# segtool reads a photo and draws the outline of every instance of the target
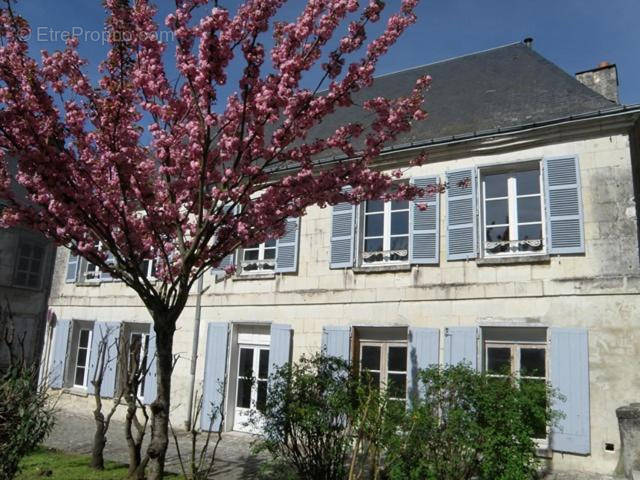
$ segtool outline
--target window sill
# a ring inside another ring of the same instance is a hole
[[[411,264],[394,264],[392,265],[364,266],[354,267],[352,271],[356,274],[366,274],[381,273],[398,272],[402,272],[411,271]]]
[[[553,450],[549,447],[548,447],[541,446],[536,448],[535,454],[537,458],[551,459],[553,456]]]
[[[546,254],[541,254],[539,255],[516,256],[502,257],[498,257],[480,258],[475,261],[478,266],[487,266],[519,264],[529,264],[548,263],[550,260],[550,255]]]
[[[265,273],[250,273],[252,274],[247,273],[234,275],[232,278],[232,281],[246,281],[261,280],[265,280],[274,279],[276,276],[275,272],[267,272]]]
[[[74,396],[85,397],[85,398],[89,396],[87,390],[79,387],[67,387],[69,388],[64,388],[64,392]]]

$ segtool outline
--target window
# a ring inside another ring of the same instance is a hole
[[[151,360],[146,357],[148,352],[149,342],[149,334],[136,332],[132,332],[130,335],[130,365],[138,365],[138,371],[145,372],[147,367],[147,362]],[[138,387],[138,398],[144,398],[144,386],[145,382],[143,378]]]
[[[238,376],[236,402],[237,409],[248,409],[255,408],[258,412],[263,412],[266,406],[268,379],[269,357],[269,347],[247,346],[242,345],[239,349],[238,370]]]
[[[243,273],[273,272],[276,267],[276,245],[277,241],[274,239],[249,247],[243,249],[241,267]]]
[[[360,341],[360,368],[362,373],[367,377],[372,387],[386,390],[392,400],[404,403],[406,399],[407,379],[407,348],[406,343],[365,341]]]
[[[365,202],[362,259],[362,265],[372,265],[393,262],[408,262],[409,234],[409,201],[395,201],[371,200]]]
[[[14,274],[14,285],[17,286],[38,289],[41,287],[41,280],[45,256],[45,246],[37,242],[25,240],[20,237],[18,248],[16,266]]]
[[[484,348],[484,369],[489,376],[497,378],[505,378],[510,377],[518,381],[521,388],[526,388],[537,400],[540,405],[546,405],[547,359],[546,329],[542,328],[496,328],[483,328]],[[537,420],[531,415],[526,415],[531,419],[535,439],[543,441],[547,439],[547,431],[545,423]]]
[[[540,253],[545,250],[544,239],[543,204],[541,183],[540,164],[538,162],[524,164],[508,171],[489,171],[481,173],[483,216],[483,251],[485,256],[491,256]]]
[[[84,388],[86,388],[88,384],[90,347],[92,338],[92,330],[84,328],[79,330],[79,331],[74,372],[74,386]]]

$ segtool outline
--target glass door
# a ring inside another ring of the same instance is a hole
[[[269,353],[269,346],[239,345],[236,400],[234,424],[235,430],[251,433],[258,433],[261,428],[261,414],[264,410],[267,396]]]

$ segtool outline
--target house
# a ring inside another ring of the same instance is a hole
[[[228,430],[245,430],[248,411],[264,402],[269,367],[324,348],[375,373],[402,398],[411,391],[415,369],[435,363],[451,364],[463,361],[494,374],[510,373],[534,381],[550,381],[567,399],[556,406],[566,415],[553,430],[536,432],[541,452],[556,469],[612,473],[618,460],[619,438],[615,409],[639,398],[640,376],[636,360],[640,355],[640,264],[635,194],[639,186],[640,106],[621,106],[617,100],[617,67],[608,64],[572,77],[531,48],[530,40],[381,76],[363,95],[397,96],[408,91],[418,77],[428,73],[435,79],[426,103],[430,116],[380,155],[380,168],[406,167],[405,180],[421,185],[448,182],[447,192],[410,202],[370,201],[358,206],[343,204],[327,208],[310,208],[303,218],[291,221],[283,238],[240,251],[227,260],[240,266],[230,279],[216,273],[207,276],[199,304],[195,291],[179,322],[173,350],[180,355],[173,378],[173,425],[187,420],[192,384],[210,402],[224,402]],[[90,414],[89,381],[97,333],[111,325],[110,334],[148,340],[150,318],[136,294],[63,250],[58,254],[50,305],[58,319],[49,361],[56,387],[65,389],[60,406]],[[430,158],[424,166],[408,167],[409,160],[425,148]],[[153,401],[154,371],[145,379],[144,401]],[[355,107],[340,113],[340,120],[358,119],[362,111]],[[115,370],[102,392],[109,397],[115,391]],[[317,136],[333,131],[335,118],[320,126]],[[217,383],[227,375],[228,387],[222,398]],[[195,374],[190,373],[190,359],[197,355]],[[414,203],[428,203],[425,211]],[[144,340],[150,353],[154,344]]]
[[[41,234],[33,230],[21,227],[0,229],[0,315],[0,372],[4,371],[12,362],[12,356],[17,360],[24,360],[30,364],[39,363],[45,342],[45,337],[52,335],[52,329],[48,327],[52,318],[48,311],[48,303],[56,251],[55,246]]]

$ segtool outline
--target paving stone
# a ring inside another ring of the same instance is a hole
[[[222,440],[218,447],[213,478],[234,480],[255,478],[260,459],[251,453],[251,445],[255,437],[239,432],[229,432],[223,434]],[[64,411],[59,411],[56,426],[44,444],[48,447],[69,452],[84,454],[91,454],[95,424],[92,418],[86,415],[75,414]],[[111,423],[108,434],[108,440],[104,454],[106,459],[128,463],[127,445],[124,435],[124,423],[114,419]],[[181,473],[180,464],[178,454],[174,440],[171,437],[166,460],[166,471]],[[187,461],[191,446],[191,438],[186,432],[179,432],[177,436],[183,461]],[[210,442],[215,443],[216,438],[212,435]],[[199,444],[204,443],[204,438],[200,438]],[[210,443],[209,452],[214,448]]]

